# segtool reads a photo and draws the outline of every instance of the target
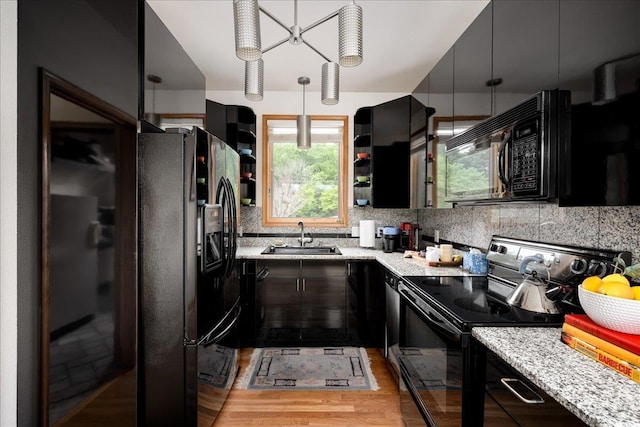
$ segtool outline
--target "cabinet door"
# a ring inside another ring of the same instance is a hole
[[[301,292],[301,335],[303,339],[320,340],[327,340],[331,341],[344,339],[346,330],[346,301],[345,278],[345,264],[341,261],[304,261],[302,267],[301,279],[302,283]]]
[[[501,79],[502,83],[494,87],[493,114],[501,113],[541,90],[558,88],[559,0],[544,1],[532,0],[493,0],[493,79]]]
[[[480,119],[491,115],[492,71],[492,2],[485,8],[456,42],[454,52],[455,67],[454,72],[454,83],[453,112],[454,116],[453,133],[455,135],[465,130],[475,118]]]
[[[262,265],[270,271],[267,277],[257,283],[258,291],[256,314],[258,321],[259,336],[263,339],[272,340],[277,340],[287,335],[298,335],[300,324],[300,282],[299,278],[300,266],[300,261],[269,261]]]
[[[435,66],[428,76],[429,106],[435,109],[435,113],[430,119],[430,127],[435,138],[430,142],[430,151],[433,157],[430,171],[432,175],[434,189],[433,206],[439,208],[451,207],[451,204],[444,201],[446,172],[445,165],[445,143],[453,134],[454,55],[454,48],[452,47]]]
[[[257,260],[240,260],[236,266],[236,271],[240,281],[240,294],[242,310],[240,320],[240,347],[255,347],[256,318],[257,308],[256,301],[257,295],[256,278]]]
[[[410,199],[409,176],[410,166],[409,162],[410,156],[410,95],[373,107],[372,126],[373,159],[372,196],[374,207],[383,208],[408,208]]]
[[[560,52],[559,75],[561,89],[571,90],[572,105],[591,103],[596,85],[594,78],[596,70],[602,65],[609,63],[614,65],[612,71],[615,75],[615,91],[618,96],[639,90],[637,81],[640,77],[640,3],[636,1],[620,0],[605,0],[585,2],[581,0],[563,0],[560,4]],[[596,104],[605,104],[604,100],[596,100]]]

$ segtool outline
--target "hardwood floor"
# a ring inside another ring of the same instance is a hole
[[[376,349],[366,349],[371,362],[372,371],[380,388],[375,391],[263,391],[232,389],[224,406],[213,425],[215,427],[263,425],[270,426],[403,426],[400,410],[398,388],[396,383],[387,368],[383,355]],[[241,376],[247,366],[253,349],[242,349],[240,354]],[[200,427],[207,424],[199,424]]]

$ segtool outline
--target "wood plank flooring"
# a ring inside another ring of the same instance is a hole
[[[383,355],[376,349],[366,349],[371,362],[371,368],[379,387],[377,391],[264,391],[232,389],[224,406],[212,427],[265,425],[269,426],[404,426],[400,410],[398,388],[396,383],[387,368]],[[253,349],[242,349],[240,353],[241,375],[248,365]],[[199,420],[199,427],[210,426],[202,416]]]

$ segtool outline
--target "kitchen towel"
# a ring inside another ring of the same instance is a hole
[[[371,220],[361,220],[359,223],[360,240],[359,241],[361,247],[367,247],[371,248],[375,247],[375,221]]]

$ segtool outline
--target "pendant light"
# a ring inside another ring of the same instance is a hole
[[[310,83],[310,79],[307,77],[298,77],[298,83],[303,86],[303,111],[302,115],[297,116],[297,148],[302,149],[307,149],[311,147],[311,117],[305,114],[305,87]]]
[[[339,65],[347,67],[355,67],[362,63],[363,59],[362,38],[362,8],[354,2],[342,7],[339,12]]]
[[[257,59],[259,60],[245,62],[245,83],[244,90],[246,98],[253,101],[261,101],[263,98],[263,72],[264,64],[262,59]]]
[[[160,114],[155,112],[156,106],[156,85],[162,83],[162,78],[156,75],[150,74],[147,76],[147,80],[152,83],[152,92],[151,113],[144,113],[145,120],[154,125],[160,127],[162,119]]]
[[[334,62],[328,62],[323,64],[322,69],[321,99],[321,102],[326,105],[336,105],[339,101],[339,65]]]
[[[245,61],[254,61],[261,58],[262,54],[261,45],[261,39],[259,13],[259,6],[257,0],[234,0],[233,4],[234,18],[235,36],[236,56]]]
[[[259,5],[257,0],[233,0],[234,14],[234,26],[237,57],[245,61],[245,97],[255,102],[263,99],[262,91],[263,81],[263,62],[255,63],[267,52],[287,42],[296,45],[304,44],[319,55],[326,61],[322,66],[322,81],[321,102],[326,105],[336,105],[339,101],[339,66],[352,67],[359,65],[363,60],[362,37],[362,8],[352,0],[349,4],[304,28],[298,25],[298,15],[297,0],[294,0],[294,26],[286,25],[263,7]],[[338,16],[339,59],[337,63],[331,60],[303,38],[304,33]],[[289,33],[286,37],[263,50],[261,46],[260,24],[260,11]]]

